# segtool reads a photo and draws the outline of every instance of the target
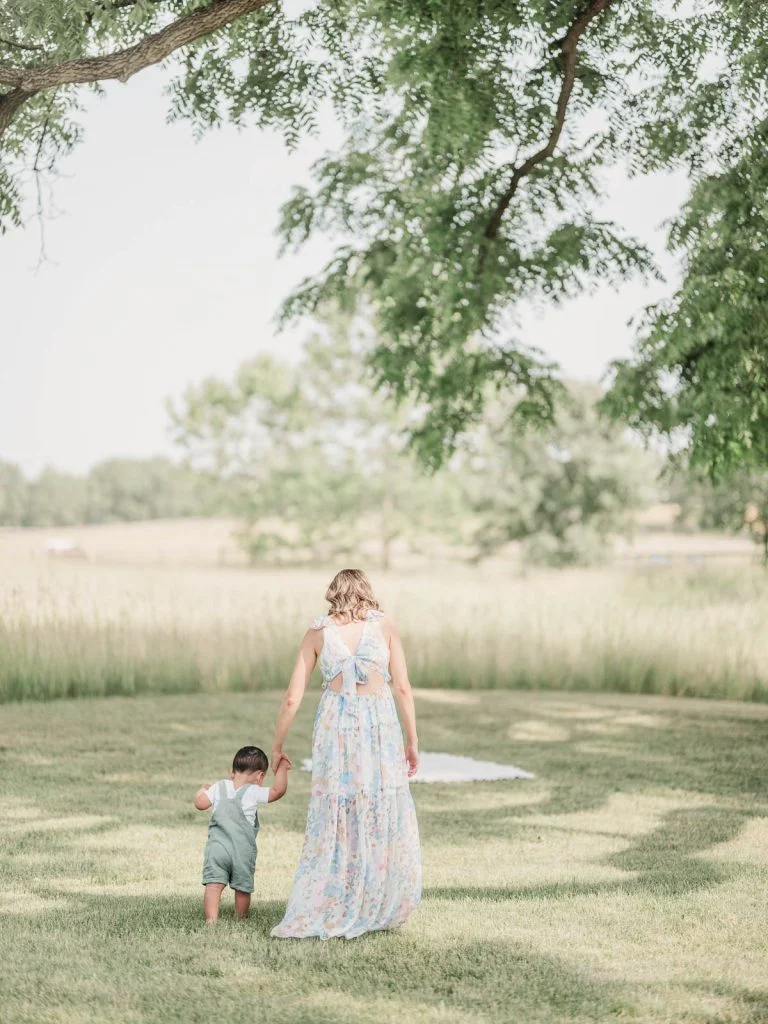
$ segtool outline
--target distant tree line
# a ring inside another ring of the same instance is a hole
[[[52,527],[208,515],[218,511],[212,482],[189,468],[162,457],[147,458],[114,458],[99,463],[84,477],[47,468],[30,480],[17,465],[0,460],[0,527]]]
[[[239,540],[252,562],[287,565],[328,563],[361,555],[387,568],[401,550],[480,562],[516,543],[525,562],[555,566],[595,564],[610,557],[616,537],[630,534],[638,509],[662,499],[680,504],[679,528],[745,531],[761,544],[768,561],[768,474],[741,470],[716,484],[679,462],[666,468],[661,454],[647,451],[618,421],[600,415],[602,391],[597,384],[567,382],[552,422],[544,421],[537,430],[520,431],[516,407],[525,397],[524,390],[492,390],[484,398],[483,419],[463,435],[452,458],[430,473],[408,441],[424,410],[407,400],[397,404],[375,387],[367,362],[375,340],[366,321],[336,312],[321,322],[296,361],[266,354],[244,362],[230,380],[210,378],[190,388],[169,409],[174,439],[185,459],[181,463],[165,458],[116,458],[99,463],[84,477],[47,469],[29,481],[15,464],[0,461],[0,526],[51,527],[225,514],[240,521]]]

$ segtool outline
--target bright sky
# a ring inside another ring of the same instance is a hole
[[[91,103],[84,118],[86,140],[64,164],[53,195],[59,214],[44,226],[49,263],[36,270],[41,241],[36,223],[0,238],[0,293],[3,355],[6,369],[0,381],[0,458],[18,462],[29,475],[48,465],[80,473],[108,456],[171,453],[164,402],[206,375],[230,375],[241,361],[259,351],[296,352],[308,326],[277,337],[273,320],[279,301],[301,277],[319,268],[329,251],[321,240],[294,257],[277,260],[277,211],[293,184],[307,179],[307,167],[322,151],[334,129],[290,155],[277,138],[257,131],[221,130],[195,143],[188,123],[166,125],[162,73],[149,70],[125,86],[109,86],[106,99]],[[517,336],[542,349],[571,376],[599,378],[610,359],[629,353],[633,334],[626,321],[673,286],[675,265],[663,254],[663,221],[675,213],[687,192],[683,176],[659,176],[631,182],[612,174],[601,214],[612,217],[656,249],[669,279],[666,285],[629,282],[616,292],[602,288],[555,311],[529,311]]]

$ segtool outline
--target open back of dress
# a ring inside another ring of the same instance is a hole
[[[330,616],[325,616],[315,621],[312,627],[323,630],[323,645],[319,660],[324,687],[336,692],[367,694],[381,691],[390,680],[389,667],[389,648],[381,629],[382,612],[369,611],[366,618],[341,626]]]

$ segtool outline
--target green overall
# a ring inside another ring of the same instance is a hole
[[[257,851],[256,836],[259,830],[258,814],[252,827],[242,810],[242,800],[250,784],[239,787],[232,798],[228,797],[226,783],[218,782],[218,793],[219,797],[209,823],[207,844],[205,848],[202,881],[204,885],[215,883],[229,884],[233,889],[252,894],[254,887],[254,876]]]

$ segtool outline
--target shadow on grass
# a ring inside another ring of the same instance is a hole
[[[465,1011],[490,1015],[492,1019],[509,1021],[541,1019],[547,1010],[553,1019],[606,1021],[631,1015],[632,1005],[621,984],[596,979],[586,972],[568,965],[558,957],[535,952],[517,941],[489,940],[416,945],[412,940],[400,951],[400,960],[408,962],[408,970],[401,973],[397,980],[400,995],[407,995],[409,1003],[452,1005]],[[370,957],[370,951],[362,947],[353,954],[352,972],[359,974],[369,992],[384,991],[392,984],[392,965],[384,957]]]
[[[199,896],[150,894],[137,896],[118,893],[79,893],[58,889],[54,886],[39,889],[39,895],[49,902],[51,906],[28,917],[29,927],[47,929],[46,917],[52,913],[73,932],[78,932],[84,927],[97,930],[104,936],[117,936],[127,939],[165,930],[180,932],[196,931],[206,928],[202,906],[202,885]],[[274,926],[280,921],[285,910],[285,901],[253,899],[248,919],[244,922],[235,920],[232,894],[228,890],[223,896],[219,923],[223,926],[236,926],[247,930],[248,934],[266,937]],[[62,904],[56,909],[56,899],[62,899]]]
[[[555,955],[532,950],[522,942],[503,939],[463,940],[458,935],[415,940],[407,931],[373,934],[354,941],[269,941],[266,937],[285,909],[282,901],[255,901],[250,920],[235,924],[229,906],[216,930],[203,925],[200,900],[190,895],[136,897],[110,893],[102,896],[85,895],[65,911],[42,913],[29,917],[17,951],[22,958],[45,944],[74,943],[99,977],[109,977],[116,959],[131,978],[133,1007],[140,1009],[143,1024],[164,1024],[168,1020],[208,1021],[223,1007],[227,1024],[249,1024],[256,1012],[266,1013],[275,1024],[358,1024],[362,1021],[405,1021],[450,1007],[471,1023],[544,1022],[548,1024],[602,1024],[630,1019],[654,1020],[659,1000],[652,986],[639,987],[628,980],[610,980],[573,965]],[[698,1015],[694,1019],[702,1024],[763,1024],[768,1006],[768,992],[702,981],[687,984],[694,996],[718,996],[734,1003],[730,1016]],[[72,975],[64,999],[74,1019],[79,1008],[116,1020],[109,987],[92,990]],[[19,999],[31,990],[48,1005],[62,1005],[61,977],[35,971],[28,977],[13,980]],[[493,898],[500,890],[471,890]],[[599,887],[579,887],[585,891],[601,891]]]
[[[689,982],[685,987],[698,994],[726,998],[731,1002],[733,1009],[726,1015],[717,1014],[705,1015],[700,1018],[701,1024],[732,1024],[735,1020],[740,1024],[765,1024],[768,1019],[768,989],[751,989],[740,986],[702,981],[704,982]]]
[[[425,897],[450,900],[487,899],[491,901],[553,899],[621,892],[629,894],[648,893],[659,895],[678,896],[717,885],[732,878],[740,870],[734,865],[713,862],[694,856],[699,852],[734,838],[751,815],[746,812],[715,806],[673,810],[667,813],[657,828],[641,836],[628,848],[604,858],[602,862],[633,874],[625,879],[600,881],[570,881],[545,883],[537,886],[507,887],[431,887],[425,890]]]
[[[451,752],[498,760],[501,741],[508,752],[506,759],[536,773],[538,783],[514,782],[515,787],[546,785],[549,791],[544,800],[501,807],[492,812],[471,806],[474,793],[493,792],[509,783],[486,783],[460,789],[468,795],[459,815],[436,807],[420,809],[420,790],[413,788],[421,829],[427,840],[461,843],[471,834],[475,839],[512,838],[525,826],[525,817],[599,810],[614,793],[682,791],[706,795],[711,800],[747,798],[751,806],[744,814],[766,814],[768,806],[757,807],[755,796],[764,793],[764,780],[768,770],[768,720],[755,721],[738,717],[687,714],[677,705],[666,712],[654,706],[654,715],[662,724],[655,729],[627,724],[620,735],[604,737],[590,733],[591,722],[569,721],[569,739],[555,743],[516,743],[506,738],[509,720],[496,720],[473,707],[441,708],[441,722],[433,737],[430,720],[425,718],[423,746],[432,750],[451,733],[454,738]],[[669,823],[670,833],[661,837],[662,845],[671,850],[678,841],[671,833],[678,826],[683,837],[691,824],[694,849],[724,841],[717,837],[718,819],[726,820],[724,839],[735,834],[729,810],[712,808],[712,819],[704,829],[712,834],[697,846],[695,811],[680,813],[692,815],[690,822],[681,817]],[[449,787],[434,785],[429,795],[434,804]]]
[[[519,1021],[603,1023],[635,1016],[637,997],[621,982],[599,979],[553,955],[535,952],[522,943],[503,939],[465,940],[452,935],[417,941],[407,932],[373,933],[356,940],[270,940],[266,938],[285,908],[282,901],[256,901],[249,921],[235,924],[227,914],[215,930],[203,925],[200,902],[189,896],[84,896],[65,914],[40,914],[30,920],[24,939],[33,949],[42,941],[56,943],[59,935],[76,936],[80,951],[106,965],[119,956],[122,971],[130,972],[145,1023],[173,1019],[208,1020],[199,1004],[208,998],[213,1012],[217,991],[237,983],[237,1013],[227,1007],[227,1024],[251,1021],[266,989],[276,1005],[269,1018],[284,1024],[359,1024],[360,1019],[386,1021],[418,1019],[429,1010],[439,1013],[447,1006],[464,1014],[468,1021],[498,1022]],[[162,1006],[152,1011],[147,993],[155,986],[160,953],[167,981]],[[259,988],[249,989],[249,978],[259,978]]]

